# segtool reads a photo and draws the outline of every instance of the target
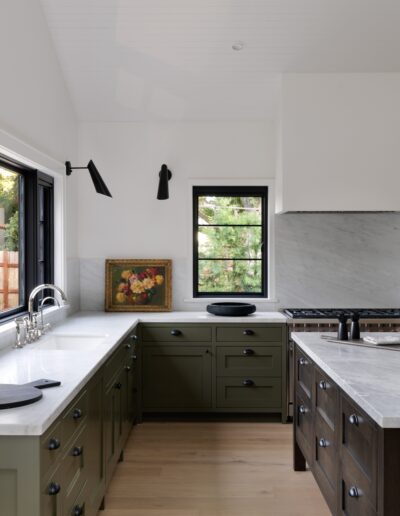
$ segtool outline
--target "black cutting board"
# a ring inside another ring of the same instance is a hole
[[[0,384],[0,410],[5,409],[23,406],[33,403],[41,399],[43,395],[41,391],[43,389],[58,386],[62,383],[61,382],[47,379],[41,379],[33,382],[21,385],[11,384]]]

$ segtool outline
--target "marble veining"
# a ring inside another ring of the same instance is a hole
[[[400,351],[395,351],[353,346],[343,343],[333,343],[321,338],[322,333],[291,333],[292,338],[307,355],[329,376],[379,425],[384,428],[400,428]]]

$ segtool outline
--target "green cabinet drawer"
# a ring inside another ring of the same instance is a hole
[[[89,410],[88,403],[88,393],[85,389],[69,406],[63,413],[61,422],[62,428],[62,441],[64,447],[72,439],[75,433],[81,429],[86,421]]]
[[[281,377],[282,373],[281,369],[282,365],[282,350],[281,346],[256,346],[218,346],[216,351],[217,357],[217,376],[258,376]]]
[[[63,443],[61,431],[61,423],[58,421],[56,424],[52,425],[50,429],[41,437],[40,442],[40,455],[41,471],[41,475],[46,475],[49,470],[56,464],[58,460],[61,456],[63,449]]]
[[[142,339],[146,342],[191,342],[207,342],[211,341],[212,335],[211,327],[203,325],[194,326],[196,325],[187,326],[176,324],[177,325],[159,326],[142,326]]]
[[[272,342],[281,343],[283,339],[283,330],[282,326],[268,326],[270,327],[256,325],[240,326],[218,326],[216,329],[216,338],[217,342],[241,342],[245,343],[258,342]]]
[[[117,349],[107,361],[104,367],[104,378],[105,386],[109,386],[109,384],[113,381],[115,376],[119,370],[122,366],[122,365],[133,352],[136,344],[134,340],[130,336],[119,345]]]
[[[212,404],[211,386],[212,382],[212,362],[210,349],[206,346],[199,346],[195,347],[181,345],[179,346],[146,346],[143,350],[143,409],[149,411],[178,411],[211,408]]]
[[[238,409],[242,408],[263,409],[273,409],[280,410],[282,403],[281,378],[242,377],[221,377],[217,378],[217,408],[224,408]]]

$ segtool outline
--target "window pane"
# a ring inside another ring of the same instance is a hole
[[[238,261],[230,260],[199,260],[199,293],[205,292],[214,293],[220,292],[233,293],[251,293],[258,294],[262,292],[262,261],[242,260]]]
[[[0,167],[0,311],[10,310],[20,305],[19,265],[20,249],[19,205],[20,193],[20,174]]]
[[[218,227],[212,226],[210,227],[199,227],[198,236],[198,242],[199,258],[246,258],[261,259],[262,255],[262,227],[236,227],[224,226]]]
[[[198,199],[198,224],[251,224],[262,225],[262,201],[261,197],[227,196],[200,196]]]

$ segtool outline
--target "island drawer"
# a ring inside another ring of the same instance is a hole
[[[313,461],[313,447],[314,443],[313,430],[313,414],[310,401],[302,392],[296,391],[294,423],[296,434],[296,439],[301,448],[305,458],[308,464],[311,465]]]
[[[255,325],[239,326],[218,326],[216,329],[216,338],[217,342],[242,342],[246,344],[253,342],[275,342],[278,346],[282,341],[283,333],[283,328],[280,326],[276,326],[268,327]]]
[[[312,362],[296,345],[295,352],[295,367],[296,381],[297,385],[301,388],[306,396],[311,399],[314,374],[314,367]]]
[[[357,463],[359,467],[370,480],[371,484],[375,484],[377,463],[376,465],[378,431],[376,426],[360,408],[348,400],[347,396],[341,395],[341,446],[343,451],[342,456],[347,454]]]
[[[258,376],[281,377],[282,373],[281,369],[282,365],[282,350],[281,346],[254,346],[218,346],[216,351],[217,359],[217,376],[245,376],[249,375]]]
[[[193,326],[195,325],[185,326],[177,324],[176,325],[160,326],[142,326],[142,340],[146,342],[171,342],[175,343],[180,342],[209,342],[212,338],[212,332],[211,327],[207,326]]]
[[[332,430],[334,430],[337,424],[336,420],[337,420],[339,409],[339,391],[335,383],[324,373],[317,368],[315,368],[315,382],[316,386],[315,393],[315,404],[316,410],[325,420]]]
[[[281,378],[249,377],[241,377],[217,377],[217,407],[224,408],[239,409],[243,408],[262,409],[273,409],[280,410],[282,403]]]

